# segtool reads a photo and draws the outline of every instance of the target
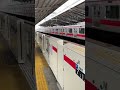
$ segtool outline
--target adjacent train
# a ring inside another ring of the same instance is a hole
[[[77,25],[61,26],[45,27],[43,31],[43,32],[57,35],[69,37],[80,39],[85,40],[85,22],[81,22],[81,24]]]
[[[112,32],[120,33],[120,0],[86,0],[85,3],[85,11],[86,19],[85,17],[86,27],[89,28],[96,29],[105,31]]]

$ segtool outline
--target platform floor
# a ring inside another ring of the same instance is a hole
[[[22,72],[19,67],[15,59],[15,57],[14,57],[9,49],[7,44],[5,40],[0,33],[0,90],[31,90],[28,84],[28,83],[22,73]]]
[[[35,45],[35,70],[36,76],[37,90],[59,90],[57,86],[57,82],[52,72],[45,59],[37,43]]]

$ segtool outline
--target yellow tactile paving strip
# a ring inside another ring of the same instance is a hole
[[[35,66],[36,80],[37,86],[37,90],[48,90],[48,87],[45,76],[44,75],[44,68],[49,66],[47,64],[47,63],[42,54],[43,53],[39,53],[38,48],[39,48],[38,45],[36,45],[35,50]]]

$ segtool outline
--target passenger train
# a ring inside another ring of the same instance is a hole
[[[85,17],[86,27],[95,29],[107,31],[112,32],[120,33],[120,0],[86,0],[85,3],[86,7],[85,5],[85,11],[86,19]]]
[[[79,25],[75,25],[63,26],[57,26],[49,27],[45,27],[45,30],[44,28],[43,32],[57,35],[69,37],[80,39],[85,40],[85,22],[81,22],[83,23]]]

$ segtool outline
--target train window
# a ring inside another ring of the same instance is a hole
[[[70,33],[72,33],[72,29],[70,27],[69,32]]]
[[[80,28],[82,29],[79,29],[79,33],[84,34],[85,33],[85,29],[84,28]]]
[[[94,12],[94,17],[100,17],[100,6],[95,5],[94,7],[93,5],[93,12],[94,10],[93,14]]]
[[[89,7],[87,6],[85,6],[85,16],[89,16]]]
[[[106,6],[106,18],[118,19],[119,17],[119,5],[113,5],[109,6]]]

